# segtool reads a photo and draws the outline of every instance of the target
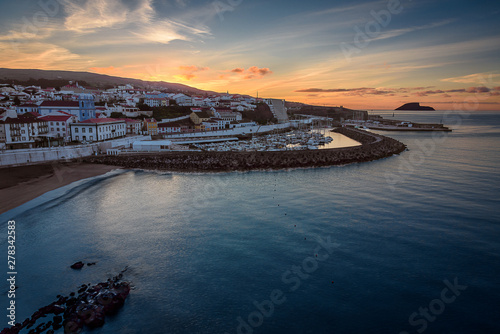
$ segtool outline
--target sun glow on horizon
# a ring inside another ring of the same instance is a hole
[[[386,23],[378,16],[388,7],[385,3],[362,2],[354,4],[344,1],[333,4],[325,0],[291,6],[283,0],[273,2],[239,3],[221,11],[201,1],[179,2],[175,4],[157,3],[152,0],[139,0],[132,4],[123,0],[90,0],[83,4],[75,0],[64,0],[50,11],[34,4],[10,12],[0,30],[0,60],[3,67],[82,71],[143,80],[179,83],[214,92],[231,92],[256,96],[257,91],[264,96],[311,104],[343,106],[362,109],[392,109],[404,103],[416,101],[447,109],[472,101],[480,109],[500,110],[500,38],[494,4],[480,8],[464,1],[452,13],[447,6],[436,3],[417,4],[407,3],[393,11]],[[465,24],[460,15],[466,13],[482,18]],[[27,18],[23,24],[12,17]]]

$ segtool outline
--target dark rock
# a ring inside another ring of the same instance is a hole
[[[73,269],[79,270],[80,269],[84,266],[84,263],[80,261],[77,262],[70,266]]]
[[[416,102],[414,103],[407,103],[395,109],[396,110],[401,110],[420,111],[428,110],[430,111],[434,111],[435,109],[431,107],[427,106],[420,106],[420,103]]]
[[[66,310],[65,309],[63,306],[59,305],[54,305],[52,308],[52,312],[50,312],[57,315],[62,313]]]

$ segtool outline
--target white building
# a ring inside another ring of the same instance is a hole
[[[240,121],[234,121],[230,123],[230,128],[236,128],[247,127],[256,126],[257,124],[256,122],[252,121],[244,121],[246,122]]]
[[[183,106],[191,106],[192,104],[192,98],[181,93],[180,93],[173,96],[172,99],[174,99],[178,105]]]
[[[205,103],[203,97],[192,97],[191,105],[201,107],[201,106],[205,106]]]
[[[39,142],[43,141],[48,134],[48,125],[46,121],[38,119],[34,116],[30,114],[23,115],[20,115],[16,118],[8,118],[4,121],[0,121],[0,126],[2,129],[0,133],[1,140],[5,141],[6,147],[11,149],[20,148],[32,148],[38,146]]]
[[[228,128],[231,121],[218,118],[210,118],[210,120],[202,122],[202,127],[207,131],[222,130]]]
[[[242,114],[238,112],[235,112],[230,109],[224,108],[211,108],[212,114],[213,112],[214,117],[230,121],[241,121],[242,119]]]
[[[158,134],[165,135],[165,134],[180,133],[182,128],[180,128],[182,127],[174,122],[170,122],[168,123],[162,123],[158,124]]]
[[[40,107],[36,104],[30,103],[26,104],[22,104],[16,107],[17,114],[23,114],[29,112],[38,112],[38,107]]]
[[[142,125],[143,127],[142,121],[134,119],[127,119],[129,118],[125,119],[126,125],[126,133],[129,134],[140,134],[142,131]]]
[[[171,141],[167,140],[161,140],[157,141],[137,141],[133,143],[133,151],[148,152],[157,152],[165,150],[170,150],[172,143]]]
[[[48,122],[48,134],[52,135],[56,138],[63,138],[64,141],[67,142],[71,141],[70,124],[73,123],[73,118],[69,115],[49,115],[47,116],[43,116],[38,119]]]
[[[104,118],[94,119],[96,118],[80,122],[71,124],[71,136],[73,141],[89,141],[87,142],[101,141],[123,137],[126,135],[127,130],[125,120],[121,119]]]
[[[77,101],[45,101],[39,106],[38,111],[43,117],[53,112],[58,111],[63,111],[67,113],[71,114],[77,117],[81,121],[97,117],[95,116],[96,111],[94,101],[94,96],[90,94],[80,94]]]
[[[150,107],[154,107],[169,106],[169,100],[166,98],[145,98],[144,100],[144,104],[148,105]]]

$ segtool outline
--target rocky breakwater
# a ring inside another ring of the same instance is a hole
[[[67,296],[57,295],[57,300],[46,306],[42,307],[21,323],[17,323],[12,327],[3,329],[0,334],[17,334],[26,329],[25,333],[31,334],[52,334],[61,329],[67,334],[72,334],[81,333],[85,326],[90,329],[101,327],[104,325],[106,316],[113,315],[123,306],[131,288],[129,283],[121,280],[126,269],[125,269],[116,276],[104,282],[93,285],[89,284],[84,284],[79,288],[77,293],[72,292]]]
[[[192,172],[207,171],[241,171],[257,169],[276,169],[329,166],[371,161],[391,156],[400,153],[407,148],[404,144],[394,139],[380,135],[356,129],[338,128],[333,131],[347,136],[363,144],[355,147],[314,150],[288,151],[236,152],[169,152],[141,154],[130,154],[114,156],[100,156],[81,159],[81,161],[89,163],[98,163],[125,167],[129,168]]]

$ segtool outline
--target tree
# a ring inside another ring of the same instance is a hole
[[[112,118],[125,118],[127,117],[123,114],[119,112],[112,112],[110,116]]]
[[[170,118],[174,118],[191,114],[191,108],[187,106],[163,106],[159,107],[150,108],[153,112],[153,117],[157,120],[165,119]]]
[[[266,124],[270,122],[275,123],[277,123],[277,120],[272,113],[268,105],[264,103],[258,103],[256,109],[252,111],[243,111],[242,114],[243,118],[246,119],[257,122],[259,124]]]
[[[142,102],[140,101],[137,105],[138,109],[141,111],[147,111],[152,109],[147,105],[143,103],[143,98],[142,100],[141,98]]]
[[[14,105],[18,106],[22,103],[21,102],[18,96],[16,96],[13,101],[14,101]]]

